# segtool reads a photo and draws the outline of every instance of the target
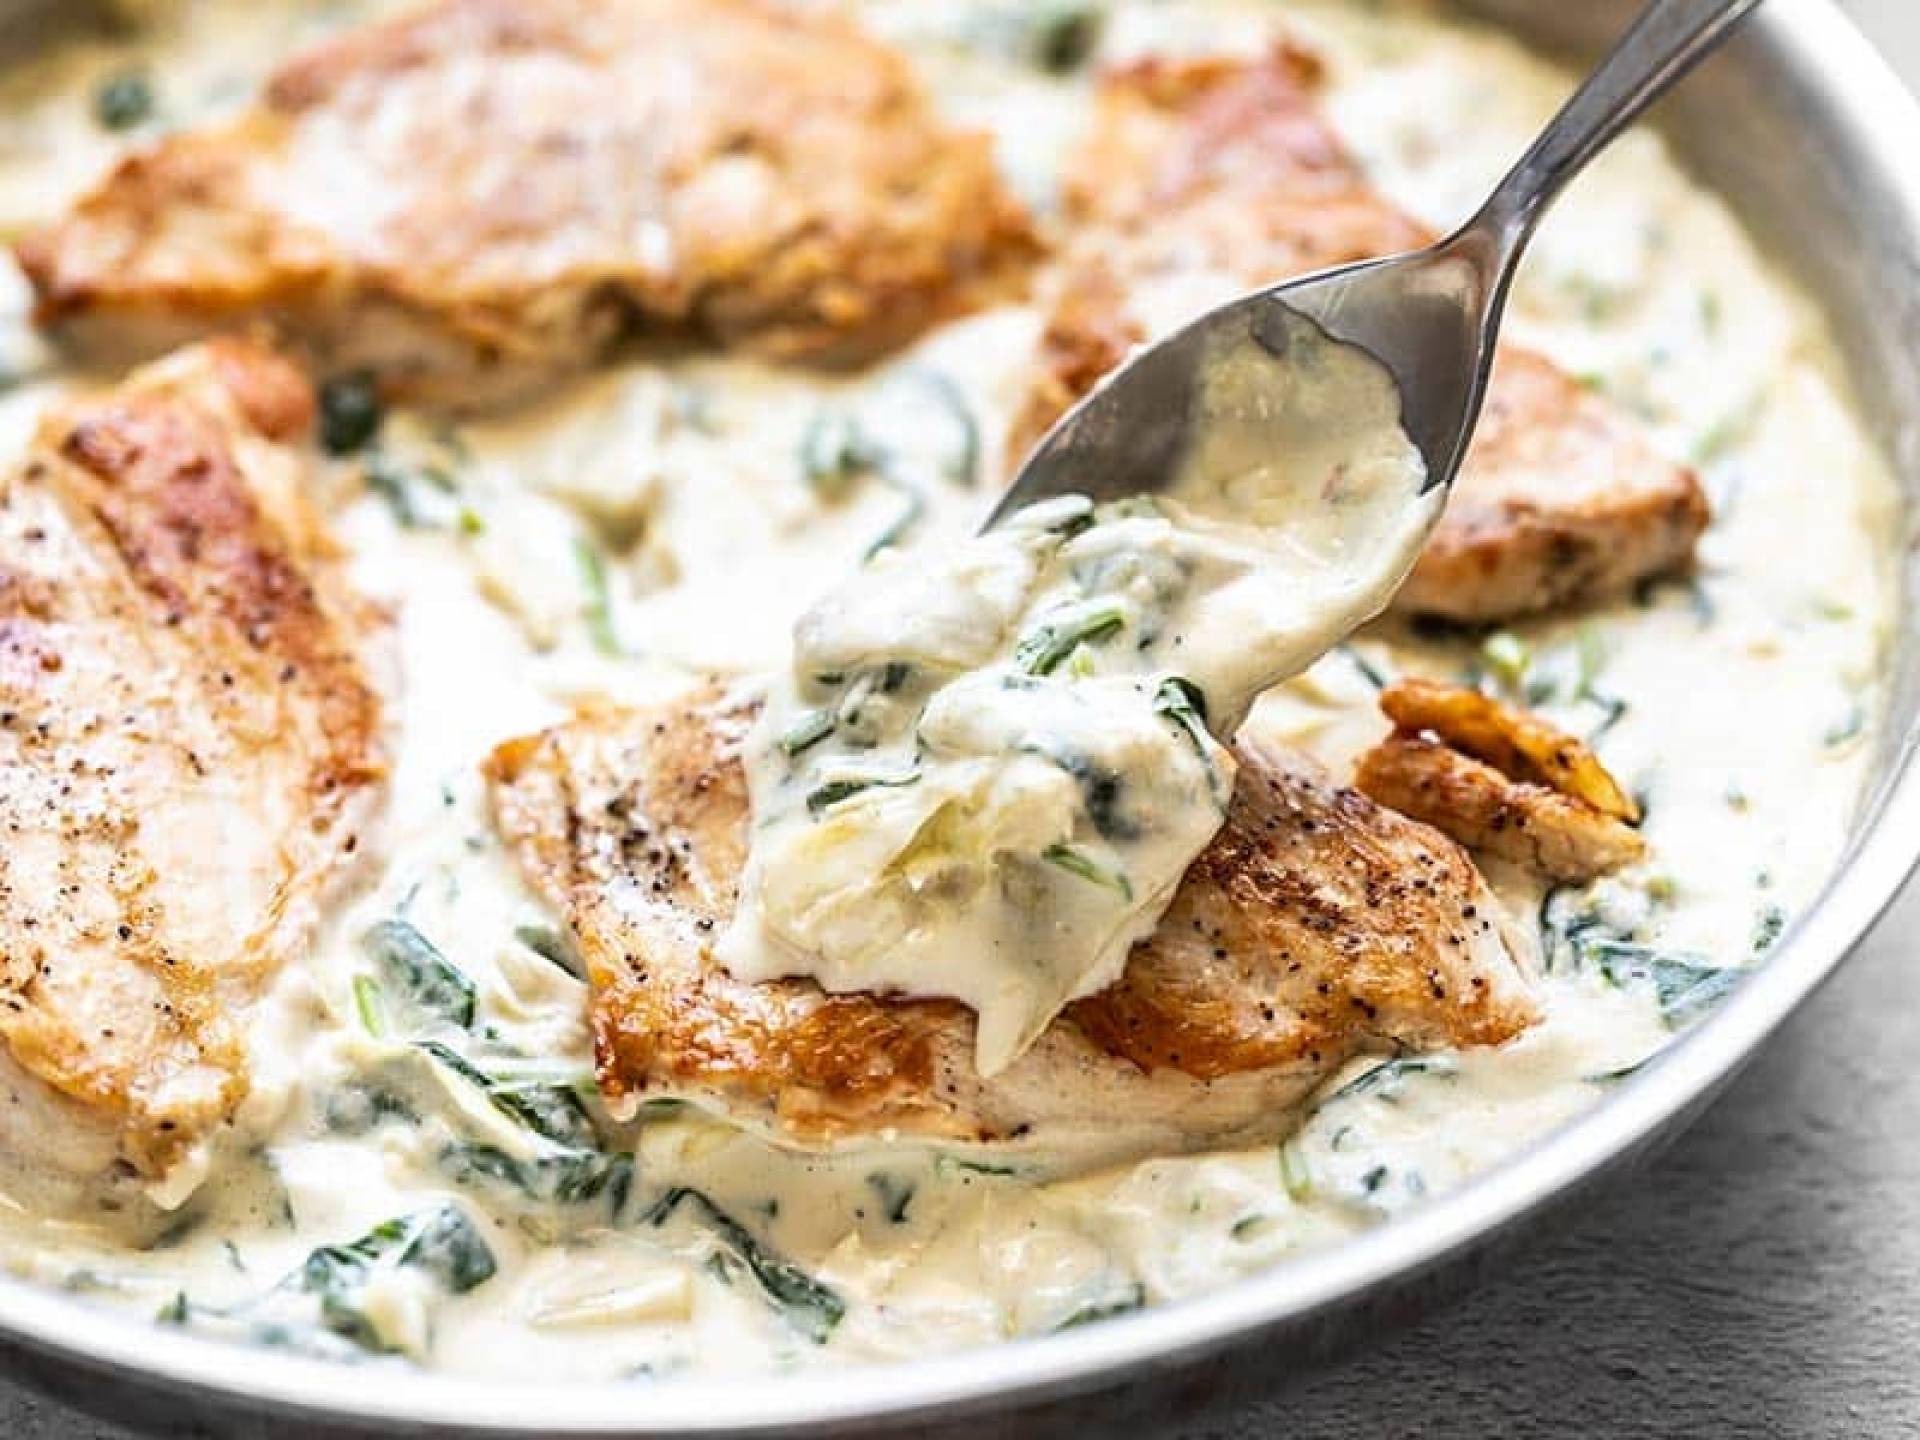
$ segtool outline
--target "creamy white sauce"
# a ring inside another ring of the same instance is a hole
[[[1076,494],[1026,508],[978,538],[885,549],[799,619],[790,665],[778,675],[746,752],[753,821],[738,913],[716,953],[736,976],[757,981],[804,974],[831,990],[957,998],[977,1014],[976,1065],[989,1077],[1020,1057],[1068,1003],[1115,983],[1133,946],[1156,927],[1188,865],[1223,824],[1236,766],[1214,735],[1230,738],[1258,693],[1301,670],[1382,607],[1414,561],[1441,500],[1402,425],[1394,379],[1366,352],[1334,342],[1304,317],[1284,313],[1278,354],[1227,325],[1211,338],[1191,436],[1164,493],[1098,504]],[[851,433],[834,433],[831,461],[843,469],[877,463]]]
[[[366,585],[395,604],[403,678],[394,804],[363,885],[254,1026],[257,1095],[202,1190],[171,1215],[140,1203],[52,1216],[31,1174],[0,1185],[0,1253],[13,1269],[99,1300],[262,1341],[363,1353],[322,1326],[318,1295],[261,1299],[318,1248],[453,1202],[489,1249],[495,1273],[456,1296],[439,1269],[383,1263],[344,1296],[380,1342],[435,1367],[536,1381],[845,1363],[945,1352],[1212,1289],[1440,1192],[1585,1109],[1670,1036],[1653,989],[1579,954],[1580,937],[1606,934],[1725,965],[1749,962],[1821,886],[1842,846],[1877,730],[1892,597],[1894,487],[1853,414],[1820,318],[1772,273],[1721,204],[1686,179],[1654,136],[1632,136],[1567,199],[1521,280],[1509,322],[1522,337],[1635,409],[1665,449],[1702,463],[1716,503],[1699,577],[1591,615],[1543,620],[1483,643],[1380,623],[1256,705],[1249,723],[1342,764],[1381,732],[1365,671],[1481,675],[1583,733],[1621,711],[1596,742],[1608,766],[1647,801],[1648,860],[1616,878],[1553,898],[1537,979],[1546,1019],[1510,1046],[1404,1065],[1323,1097],[1287,1146],[1158,1159],[1051,1182],[927,1152],[800,1157],[685,1109],[601,1130],[603,1152],[636,1154],[630,1204],[536,1200],[447,1159],[489,1144],[520,1166],[555,1155],[391,1032],[371,1037],[356,1015],[354,978],[380,978],[360,937],[400,911],[474,982],[480,1035],[427,1027],[499,1068],[510,1050],[563,1086],[588,1068],[580,985],[524,941],[552,923],[521,889],[490,834],[473,765],[496,742],[562,715],[576,701],[660,698],[708,667],[744,674],[779,666],[798,609],[843,581],[904,512],[906,492],[870,477],[829,495],[807,485],[799,456],[820,412],[856,410],[892,430],[921,508],[912,539],[972,533],[1037,322],[1017,309],[956,323],[874,376],[829,381],[722,359],[635,362],[509,422],[463,427],[456,455],[427,426],[393,423],[381,444],[406,477],[422,458],[449,465],[453,491],[418,495],[418,529],[340,466],[341,531]],[[1497,36],[1390,7],[1315,2],[1283,12],[1329,51],[1333,114],[1380,184],[1415,212],[1445,223],[1479,195],[1565,92],[1568,77]],[[175,123],[226,94],[310,21],[277,5],[162,6],[181,33],[147,53],[101,42],[29,68],[0,110],[0,191],[13,224],[50,211],[113,149],[89,115],[94,79],[142,52]],[[1083,80],[1047,78],[1002,51],[968,51],[972,6],[874,1],[864,12],[920,55],[952,112],[995,126],[1026,190],[1042,200],[1084,114]],[[1110,48],[1255,46],[1282,12],[1255,0],[1116,4]],[[670,1186],[689,1186],[845,1308],[823,1341],[820,1293],[782,1281],[783,1302],[747,1269],[737,1238],[691,1201],[648,1215]],[[954,443],[950,415],[915,376],[947,376],[979,427],[978,485],[941,480]],[[0,435],[18,436],[52,387],[19,389],[0,410]],[[1521,876],[1489,877],[1523,926],[1543,899]],[[24,369],[42,358],[17,322],[3,352]],[[383,1085],[418,1118],[382,1117]]]

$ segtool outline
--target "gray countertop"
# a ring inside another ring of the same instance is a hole
[[[1338,1364],[1277,1382],[1271,1399],[1182,1427],[1182,1440],[1367,1436],[1486,1437],[1555,1432],[1581,1440],[1610,1436],[1878,1437],[1920,1435],[1920,1063],[1914,1063],[1909,1016],[1920,1014],[1920,887],[1911,887],[1857,956],[1686,1137],[1628,1187],[1610,1187],[1586,1214],[1510,1258],[1508,1273],[1458,1303]],[[131,1440],[126,1436],[0,1380],[0,1440]],[[1848,7],[1920,86],[1920,0],[1851,0]]]

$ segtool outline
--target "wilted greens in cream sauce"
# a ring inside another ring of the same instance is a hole
[[[747,678],[780,670],[799,614],[835,587],[894,583],[907,554],[954,555],[989,503],[1039,320],[1020,306],[957,321],[874,373],[831,379],[710,356],[633,360],[513,419],[451,427],[411,414],[368,415],[335,390],[328,485],[362,584],[397,606],[401,747],[391,814],[358,894],[278,988],[252,1039],[256,1085],[233,1142],[171,1194],[41,1215],[53,1198],[33,1173],[0,1172],[0,1253],[13,1270],[128,1312],[259,1343],[548,1382],[888,1360],[1037,1334],[1217,1287],[1437,1195],[1598,1101],[1780,936],[1838,856],[1879,722],[1894,491],[1848,402],[1821,319],[1771,271],[1721,204],[1686,178],[1650,134],[1624,140],[1546,226],[1508,319],[1517,337],[1635,411],[1664,450],[1702,465],[1716,509],[1697,575],[1602,610],[1473,635],[1379,622],[1253,706],[1248,724],[1342,765],[1379,735],[1375,687],[1402,672],[1472,679],[1587,735],[1646,808],[1647,861],[1595,886],[1549,893],[1497,868],[1488,878],[1539,949],[1529,963],[1547,1018],[1506,1049],[1364,1062],[1328,1086],[1284,1143],[1055,1176],[1044,1152],[790,1154],[691,1108],[662,1104],[615,1125],[593,1089],[578,961],[498,851],[473,767],[491,746],[586,703],[658,700],[712,669]],[[1558,102],[1568,79],[1503,38],[1405,7],[1324,0],[1124,0],[1089,6],[873,0],[852,7],[917,58],[954,117],[996,130],[1009,172],[1043,211],[1087,112],[1086,70],[1095,56],[1258,46],[1283,17],[1325,52],[1334,118],[1383,189],[1436,226],[1462,215]],[[236,105],[277,53],[358,8],[210,1],[139,6],[149,29],[80,39],[11,75],[0,98],[0,225],[44,217],[125,143]],[[1221,761],[1192,720],[1221,701],[1185,660],[1122,670],[1106,584],[1016,589],[989,660],[1044,682],[1049,725],[1093,759],[1133,764],[1071,718],[1077,687],[1134,684],[1154,764],[1206,814]],[[939,699],[918,653],[837,667],[849,633],[837,622],[807,633],[777,741],[795,816],[909,796],[895,772],[851,773],[847,736]],[[1100,835],[1101,789],[1036,756],[1061,808],[1017,838],[1040,849],[1046,885],[1093,903],[1159,870]],[[25,326],[22,287],[9,280],[0,438],[16,444],[61,378]],[[1016,687],[955,721],[952,745],[999,746],[985,722],[1035,700]],[[1047,566],[1106,527],[1030,540]]]

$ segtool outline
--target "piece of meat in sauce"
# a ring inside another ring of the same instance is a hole
[[[1355,785],[1383,805],[1443,830],[1468,848],[1513,862],[1555,882],[1581,883],[1618,869],[1642,856],[1646,844],[1634,827],[1640,811],[1585,743],[1528,714],[1473,689],[1410,679],[1387,688],[1380,706],[1396,727],[1388,738],[1361,757]]]
[[[118,359],[241,322],[268,320],[330,370],[369,367],[403,397],[469,407],[515,395],[594,360],[631,324],[787,357],[862,360],[965,308],[1021,270],[1036,248],[1026,216],[997,178],[987,137],[946,129],[904,59],[835,16],[759,0],[443,0],[325,41],[280,67],[257,102],[233,121],[169,136],[127,156],[63,216],[17,246],[44,325],[87,352]]]
[[[1067,1009],[1027,1054],[989,1081],[974,1070],[973,1013],[957,1002],[827,994],[805,979],[751,985],[734,979],[713,958],[713,943],[733,912],[747,840],[748,799],[739,753],[752,710],[711,692],[653,711],[599,711],[499,748],[487,765],[497,826],[536,890],[563,915],[588,966],[599,1087],[618,1110],[661,1095],[712,1105],[788,1144],[815,1146],[900,1135],[956,1143],[1089,1138],[1106,1151],[1196,1144],[1283,1123],[1286,1111],[1357,1053],[1500,1044],[1533,1023],[1537,1009],[1507,944],[1499,906],[1466,856],[1446,837],[1334,784],[1298,754],[1246,741],[1226,827],[1194,863],[1155,935],[1137,948],[1120,983]]]
[[[386,774],[381,702],[361,651],[381,621],[341,583],[337,557],[302,494],[305,464],[289,443],[311,424],[312,391],[288,362],[246,344],[218,341],[168,358],[105,394],[57,406],[0,481],[0,1042],[0,1086],[7,1096],[0,1136],[10,1154],[70,1175],[121,1169],[157,1181],[223,1126],[249,1091],[246,1022],[265,985],[312,935],[327,891],[370,819]]]

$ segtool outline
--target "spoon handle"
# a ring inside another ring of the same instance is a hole
[[[1755,7],[1760,0],[1650,0],[1627,32],[1580,87],[1506,177],[1469,229],[1493,230],[1503,254],[1510,257],[1526,240],[1543,211],[1564,185],[1652,103],[1716,45],[1728,29]]]

